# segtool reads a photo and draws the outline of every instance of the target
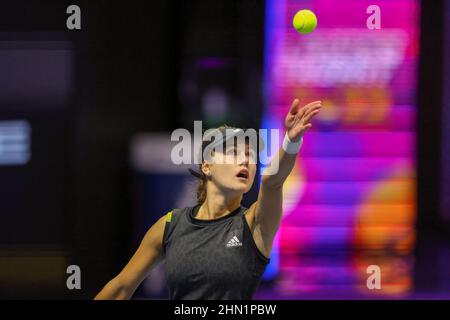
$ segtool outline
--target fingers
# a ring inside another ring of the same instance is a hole
[[[320,107],[322,106],[322,102],[320,101],[315,101],[313,102],[308,104],[303,107],[304,110],[305,108],[305,114],[309,113],[310,112],[314,109],[318,107]]]
[[[306,115],[313,110],[322,106],[322,102],[319,100],[317,101],[316,101],[309,103],[301,108],[301,109],[298,115],[301,118],[305,116],[303,115]]]
[[[304,117],[302,120],[303,124],[307,124],[311,121],[312,117],[316,115],[319,111],[320,107],[319,108],[314,110],[310,112],[305,116]]]
[[[305,131],[311,128],[312,126],[312,124],[310,123],[306,124],[302,129],[304,131]]]
[[[296,131],[295,135],[302,134],[308,130],[312,127],[312,124],[310,123],[308,124],[307,124],[298,128],[296,128],[295,133]]]
[[[297,124],[301,124],[302,130],[305,128],[311,128],[308,125],[312,118],[314,116],[317,114],[322,106],[322,101],[318,100],[307,104],[299,110],[299,99],[294,99],[289,112],[290,114],[295,115],[294,122],[291,126],[295,127],[299,125]]]
[[[305,109],[305,113],[304,111],[301,118],[301,123],[304,124],[308,123],[314,115],[318,113],[321,107],[321,105],[319,104],[311,106],[307,109]]]
[[[305,125],[302,130],[302,132],[305,132],[312,127],[312,124],[310,123],[306,125]]]
[[[316,100],[318,101],[314,101],[310,103],[309,103],[306,105],[304,106],[307,107],[311,105],[320,104],[323,102],[320,100]]]
[[[299,101],[300,103],[299,99],[295,98],[290,108],[289,113],[294,115],[297,114],[298,111]]]

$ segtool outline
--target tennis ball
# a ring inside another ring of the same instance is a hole
[[[303,34],[307,34],[315,30],[315,29],[317,25],[317,19],[316,15],[310,10],[304,9],[299,11],[295,14],[295,15],[293,19],[293,25],[295,29],[299,32]]]

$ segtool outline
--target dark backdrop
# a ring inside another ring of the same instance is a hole
[[[0,178],[16,182],[13,187],[2,184],[2,214],[6,216],[19,208],[22,218],[12,217],[0,225],[0,233],[12,235],[0,245],[54,246],[61,248],[70,263],[80,266],[83,274],[82,291],[68,291],[63,281],[52,288],[38,288],[34,291],[1,289],[1,297],[50,298],[92,298],[104,284],[120,271],[136,249],[131,246],[132,205],[131,200],[131,170],[128,159],[129,140],[135,133],[169,131],[186,125],[186,119],[195,119],[201,112],[185,100],[179,89],[187,65],[205,57],[218,57],[234,65],[227,72],[233,96],[238,100],[237,106],[248,106],[233,125],[257,127],[261,117],[262,104],[261,85],[264,20],[264,1],[254,0],[182,0],[176,1],[130,1],[123,3],[108,1],[18,1],[0,5],[0,40],[19,38],[26,41],[62,40],[72,43],[75,58],[74,87],[68,99],[51,108],[34,108],[40,101],[2,101],[0,116],[4,119],[27,118],[40,136],[32,136],[34,160],[22,168],[0,168]],[[421,61],[419,77],[418,158],[418,230],[417,267],[419,271],[428,267],[425,261],[433,258],[425,241],[430,233],[442,235],[449,234],[439,218],[440,189],[441,169],[441,140],[443,37],[443,1],[422,1]],[[82,11],[82,31],[65,31],[65,8],[70,4],[79,4]],[[417,276],[416,284],[425,288],[439,285]],[[29,179],[20,184],[20,176]],[[15,229],[13,224],[26,226]],[[428,112],[431,104],[434,112]]]

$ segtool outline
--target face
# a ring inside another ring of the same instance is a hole
[[[234,145],[226,146],[223,147],[223,152],[219,151],[213,152],[210,162],[205,165],[205,169],[210,171],[211,182],[224,192],[231,196],[237,195],[241,195],[249,191],[253,183],[256,172],[256,151],[249,147],[248,143],[241,143],[239,144],[235,142]]]

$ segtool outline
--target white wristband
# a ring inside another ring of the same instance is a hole
[[[287,132],[285,134],[282,147],[285,152],[289,154],[297,154],[300,149],[302,145],[303,140],[303,136],[301,136],[300,140],[297,142],[292,142],[289,138]]]

